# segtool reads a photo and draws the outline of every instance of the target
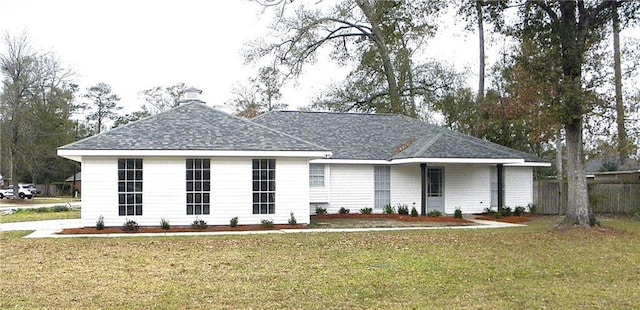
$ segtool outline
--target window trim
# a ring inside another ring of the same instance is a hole
[[[374,208],[379,209],[383,208],[391,203],[391,169],[390,165],[375,165],[374,168]],[[379,179],[382,177],[383,179]]]
[[[187,158],[185,161],[185,209],[186,215],[210,215],[211,211],[211,163],[209,158]]]
[[[309,186],[313,188],[321,188],[325,187],[325,164],[317,163],[310,163],[309,166]]]
[[[275,214],[276,202],[276,159],[252,159],[252,208],[253,214]]]
[[[143,170],[144,166],[142,158],[117,158],[118,189],[118,216],[143,216],[143,182],[144,184]]]

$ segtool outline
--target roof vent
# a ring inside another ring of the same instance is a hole
[[[191,88],[187,88],[184,92],[184,98],[180,100],[180,104],[190,103],[191,102],[203,103],[205,102],[201,100],[200,101],[199,96],[202,92],[202,90],[196,88],[190,87]]]

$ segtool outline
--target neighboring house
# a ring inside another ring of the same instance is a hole
[[[81,172],[77,172],[74,177],[73,175],[67,178],[65,181],[69,186],[72,189],[76,189],[78,193],[81,193],[81,184],[82,186],[81,177]],[[75,185],[74,183],[75,180]]]
[[[607,157],[603,156],[599,156],[590,159],[586,162],[587,178],[590,182],[594,182],[629,183],[636,183],[640,182],[640,161],[629,158],[625,165],[619,166],[617,156],[611,156]]]
[[[422,214],[435,209],[451,215],[458,207],[464,213],[478,213],[489,207],[506,206],[525,206],[533,202],[533,167],[550,165],[549,163],[530,155],[479,139],[458,133],[404,116],[392,115],[275,111],[256,117],[255,122],[329,148],[333,152],[332,157],[312,160],[310,166],[310,199],[312,211],[316,206],[325,208],[330,212],[336,212],[343,207],[355,212],[364,207],[374,207],[374,211],[381,212],[384,206],[401,204],[416,208]]]
[[[278,224],[286,224],[292,212],[299,223],[307,224],[316,206],[326,207],[332,213],[344,206],[354,213],[365,207],[372,207],[379,213],[386,204],[415,206],[422,214],[435,209],[452,214],[457,207],[465,213],[480,212],[491,206],[525,206],[533,201],[533,167],[550,165],[538,158],[504,147],[402,116],[361,114],[294,112],[270,112],[251,121],[238,118],[208,107],[192,96],[191,101],[171,110],[59,148],[58,155],[82,163],[83,192],[81,217],[83,226],[94,226],[101,215],[106,226],[120,226],[129,218],[141,225],[158,226],[163,217],[173,225],[189,225],[196,219],[203,219],[210,225],[228,225],[231,218],[238,216],[240,224],[257,224],[266,219]]]

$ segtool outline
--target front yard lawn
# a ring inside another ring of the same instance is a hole
[[[0,223],[22,222],[29,221],[51,220],[68,219],[80,219],[80,210],[75,210],[55,211],[54,213],[53,207],[43,207],[41,208],[33,208],[29,209],[23,208],[18,208],[16,212],[12,214],[0,215]],[[62,207],[67,207],[63,206],[59,206]]]
[[[550,228],[559,218],[533,218],[528,226],[507,229],[444,230],[349,233],[316,233],[225,236],[40,239],[22,239],[28,232],[0,232],[0,308],[97,308],[118,309],[181,308],[202,309],[221,308],[382,309],[450,309],[455,308],[492,309],[531,309],[636,308],[640,301],[640,269],[636,266],[640,258],[640,229],[637,221],[626,219],[600,219],[605,228],[556,230]]]

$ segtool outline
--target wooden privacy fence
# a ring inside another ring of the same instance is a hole
[[[588,190],[590,205],[593,211],[597,213],[632,214],[640,213],[640,183],[623,184],[603,183],[589,183]],[[534,183],[534,202],[537,208],[537,212],[544,214],[565,214],[567,203],[567,184],[554,181],[539,181]]]

